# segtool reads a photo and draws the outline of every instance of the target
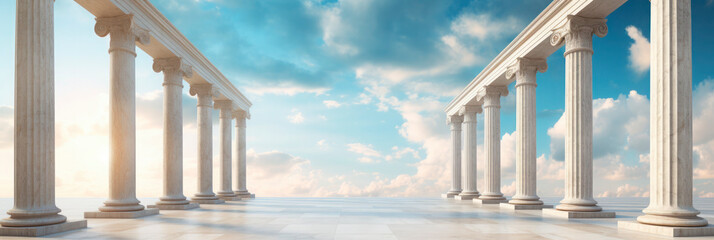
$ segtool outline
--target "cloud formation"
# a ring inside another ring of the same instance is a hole
[[[305,120],[304,116],[303,118],[303,113],[301,112],[297,109],[292,109],[291,112],[292,114],[287,116],[287,118],[291,123],[298,124],[303,123]]]
[[[650,44],[649,40],[645,37],[639,29],[635,27],[630,25],[625,29],[628,35],[634,42],[630,45],[629,50],[629,56],[630,66],[636,73],[641,74],[645,73],[649,69],[650,61]]]

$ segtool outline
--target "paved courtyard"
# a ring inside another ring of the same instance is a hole
[[[257,198],[257,199],[218,205],[202,205],[200,209],[185,211],[162,211],[161,215],[135,219],[89,219],[89,225],[87,229],[51,235],[46,237],[61,239],[80,239],[93,238],[116,239],[199,239],[203,240],[220,239],[580,239],[667,239],[656,236],[617,230],[616,224],[617,220],[633,220],[647,204],[647,198],[619,198],[599,199],[604,209],[617,211],[618,219],[582,220],[566,220],[541,217],[540,211],[506,212],[494,207],[478,207],[466,202],[433,198]],[[57,204],[70,219],[79,219],[84,211],[95,209],[104,199],[61,199],[57,199]],[[714,222],[714,199],[695,199],[695,205],[710,222]],[[0,199],[0,210],[5,211],[12,206],[11,199]],[[546,203],[556,203],[558,199],[545,197]],[[144,204],[153,203],[155,199],[141,199]],[[692,239],[713,239],[709,238],[687,238]]]

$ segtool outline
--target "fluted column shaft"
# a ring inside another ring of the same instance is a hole
[[[470,198],[475,198],[481,195],[480,194],[477,188],[477,113],[480,113],[482,110],[480,105],[467,105],[462,108],[461,112],[463,116],[463,122],[462,124],[464,133],[463,146],[465,148],[464,157],[462,164],[465,171],[464,182],[464,190],[458,195],[460,196]]]
[[[642,211],[646,214],[637,218],[640,223],[657,225],[690,227],[707,225],[707,220],[696,216],[700,213],[692,206],[693,170],[692,160],[693,148],[692,121],[692,89],[691,4],[689,0],[659,0],[651,2],[651,48],[650,63],[651,93],[650,126],[650,205]]]
[[[190,89],[190,94],[197,97],[197,127],[198,142],[197,146],[198,160],[198,192],[192,198],[192,200],[216,200],[218,199],[213,191],[213,157],[212,116],[211,111],[213,107],[213,92],[211,84],[193,84]]]
[[[551,42],[555,47],[565,40],[566,50],[564,55],[566,64],[565,95],[566,134],[565,139],[565,184],[564,193],[565,197],[555,209],[564,211],[581,211],[594,212],[603,210],[597,204],[593,197],[593,152],[592,67],[592,57],[593,53],[592,42],[593,34],[603,37],[607,32],[606,20],[569,16],[565,26],[555,31]]]
[[[246,177],[246,123],[247,113],[241,111],[237,111],[234,115],[236,119],[236,141],[235,145],[236,157],[236,173],[237,171],[236,184],[237,190],[234,192],[240,197],[250,197],[251,193],[247,190]]]
[[[55,162],[54,79],[54,0],[26,0],[17,2],[16,11],[15,93],[14,136],[14,207],[7,212],[11,217],[0,221],[0,225],[7,227],[26,227],[47,225],[65,222],[67,217],[58,214],[61,210],[55,206]]]
[[[190,76],[192,72],[189,66],[185,65],[180,58],[175,57],[173,58],[162,58],[154,60],[153,69],[157,72],[163,72],[164,76],[164,80],[163,84],[164,90],[164,105],[163,109],[164,125],[163,141],[164,143],[164,178],[163,186],[164,194],[157,203],[157,205],[183,205],[189,203],[183,193],[183,142],[182,99],[183,77]]]
[[[461,181],[462,181],[461,176],[461,133],[463,120],[463,116],[455,115],[451,115],[447,120],[451,130],[452,160],[452,178],[451,189],[447,193],[447,195],[457,195],[462,192]]]
[[[500,96],[508,94],[507,87],[487,86],[485,92],[483,108],[484,116],[484,155],[486,159],[485,163],[484,174],[485,189],[479,199],[490,200],[505,200],[501,191],[500,141],[501,140],[500,131]]]
[[[508,203],[518,205],[541,205],[543,204],[537,195],[536,144],[536,75],[537,70],[545,71],[546,64],[544,59],[537,60],[520,58],[516,64],[510,67],[507,73],[508,78],[516,77],[516,86],[515,84],[517,102],[516,121],[516,193]]]
[[[220,111],[219,115],[220,143],[221,174],[221,182],[220,189],[218,193],[218,197],[235,197],[236,195],[232,189],[232,145],[232,135],[231,126],[233,115],[232,113],[233,109],[231,101],[227,100],[216,101]]]
[[[102,37],[110,34],[110,46],[109,50],[110,60],[110,121],[109,125],[111,145],[110,156],[109,191],[109,199],[103,203],[106,205],[98,209],[103,212],[137,211],[144,209],[136,197],[136,135],[135,112],[135,74],[136,40],[148,45],[149,37],[148,32],[133,24],[133,15],[123,15],[118,17],[104,18],[98,18],[95,27],[95,32]]]

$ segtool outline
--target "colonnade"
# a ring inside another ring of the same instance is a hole
[[[603,211],[593,197],[593,134],[592,77],[593,35],[604,37],[608,32],[606,19],[567,15],[564,24],[552,30],[548,40],[553,47],[558,48],[565,44],[565,179],[564,198],[555,209],[543,204],[536,193],[536,74],[547,70],[546,59],[529,56],[520,56],[500,74],[510,81],[497,81],[464,91],[456,100],[469,103],[460,106],[451,104],[447,109],[451,129],[453,149],[452,162],[453,186],[443,197],[474,201],[479,204],[500,204],[501,208],[517,210],[526,209],[543,209],[543,215],[568,218],[615,218],[615,212]],[[658,0],[651,2],[651,47],[650,184],[650,204],[636,222],[620,221],[620,228],[677,236],[714,235],[714,229],[692,206],[692,114],[691,3],[687,0]],[[498,153],[500,142],[500,125],[498,115],[498,97],[506,95],[505,86],[515,78],[516,105],[516,194],[506,203],[500,192],[500,161]],[[468,110],[484,107],[484,145],[487,166],[484,172],[487,190],[480,197],[476,188],[476,148],[469,145],[476,142],[475,111]],[[462,162],[460,137],[462,128],[464,132],[464,157]],[[467,188],[462,191],[459,184],[463,181]],[[461,167],[465,168],[463,179]],[[476,96],[471,99],[461,96]],[[495,88],[501,89],[497,94]],[[475,119],[469,122],[464,119]]]
[[[109,81],[109,128],[110,144],[109,197],[97,211],[85,212],[85,218],[133,218],[157,214],[161,210],[179,210],[195,208],[200,204],[217,204],[226,201],[253,197],[246,189],[245,135],[246,119],[250,117],[247,111],[238,107],[232,100],[218,97],[225,95],[209,82],[191,81],[190,93],[198,97],[198,191],[190,201],[183,193],[183,137],[182,92],[184,79],[194,76],[194,68],[182,58],[177,56],[154,58],[153,70],[164,74],[163,87],[164,91],[163,108],[164,131],[163,144],[163,194],[158,202],[145,208],[136,197],[136,138],[135,65],[137,43],[148,45],[152,39],[150,32],[138,25],[132,13],[110,17],[100,17],[96,19],[95,32],[100,37],[109,36],[110,44],[108,52],[110,60]],[[14,208],[8,211],[10,217],[0,221],[0,235],[25,236],[38,236],[87,227],[87,220],[69,221],[55,205],[54,108],[54,0],[23,0],[17,1],[15,91],[15,135]],[[211,110],[214,104],[220,110],[221,146],[221,188],[218,195],[214,194],[212,184],[212,129]],[[236,160],[236,189],[232,190],[231,163]],[[236,120],[235,146],[231,150],[231,121]],[[235,159],[231,158],[231,151],[235,152]]]

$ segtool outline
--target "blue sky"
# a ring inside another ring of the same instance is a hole
[[[552,1],[544,0],[464,1],[351,0],[249,1],[207,0],[150,0],[153,4],[253,102],[252,118],[248,123],[249,189],[261,195],[280,196],[434,196],[448,189],[450,178],[448,129],[442,108],[464,87],[534,18]],[[645,52],[649,31],[649,1],[631,0],[608,17],[609,33],[605,38],[594,38],[594,78],[596,196],[645,196],[647,191],[647,139],[649,80]],[[58,139],[57,155],[59,196],[106,196],[106,122],[108,79],[107,39],[96,36],[93,31],[94,17],[73,1],[55,1],[55,32]],[[692,7],[695,105],[695,195],[714,198],[714,131],[706,127],[714,115],[714,35],[712,28],[714,5],[711,0],[696,0]],[[564,108],[564,61],[562,49],[548,58],[548,72],[538,74],[537,103],[537,133],[539,164],[539,194],[546,196],[562,195],[562,127],[557,127]],[[140,52],[137,61],[137,113],[140,135],[137,157],[139,176],[139,195],[154,196],[161,182],[161,83],[161,75],[150,70],[152,58]],[[14,55],[14,1],[2,1],[0,7],[0,70],[0,120],[0,161],[2,165],[12,164],[12,123]],[[503,193],[513,194],[515,110],[514,92],[511,84],[511,95],[502,99],[503,169]],[[195,98],[184,94],[185,124],[185,191],[188,196],[195,190]],[[97,178],[98,182],[90,187],[79,184],[82,180]],[[0,180],[12,181],[10,167],[1,175]],[[87,165],[79,170],[63,167],[74,163]],[[0,189],[1,196],[12,195],[12,188]],[[483,138],[481,116],[478,123],[480,144]],[[96,151],[83,151],[88,144],[96,144]],[[86,109],[84,114],[76,114],[77,109]]]

